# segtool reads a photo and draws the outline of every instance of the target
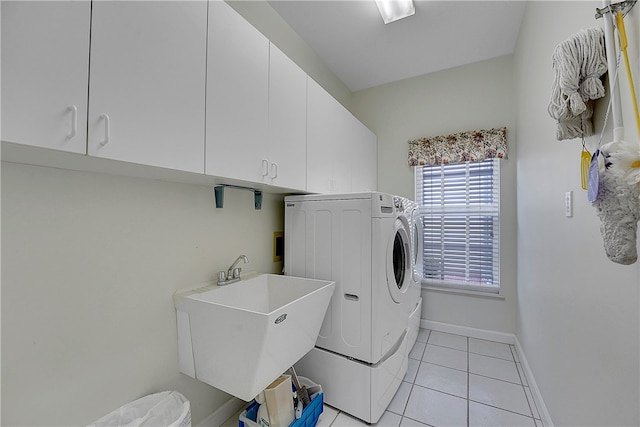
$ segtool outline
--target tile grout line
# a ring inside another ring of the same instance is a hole
[[[434,344],[428,343],[428,345],[430,345],[442,348],[446,348],[452,350],[460,351],[463,352],[467,351],[468,352],[468,348],[467,349],[467,350],[463,350],[458,348],[442,345],[438,344]],[[467,344],[467,348],[468,346]]]
[[[516,369],[521,383],[522,389],[528,404],[531,415],[531,417],[535,420],[534,411],[533,413],[532,402],[528,401],[530,400],[528,395],[526,392],[523,379],[524,371],[522,375],[521,375],[520,371],[517,367],[517,361],[516,363]],[[514,355],[515,348],[510,345],[509,348],[512,354],[515,363],[516,357],[519,361],[519,355],[517,355],[517,353]],[[528,380],[526,380],[526,381],[528,385]],[[534,406],[536,402],[533,402]],[[536,407],[536,412],[538,412],[537,409]],[[534,422],[535,425],[535,421]]]
[[[425,363],[430,364],[436,366],[442,367],[454,370],[461,372],[467,372],[467,370],[456,368],[449,366],[427,361],[420,360],[421,363]],[[414,359],[412,360],[416,360],[418,359]]]
[[[516,363],[518,363],[513,360],[511,360],[497,356],[496,356],[485,354],[474,352],[469,352],[470,354],[474,354],[474,355],[486,357],[499,360],[512,362]]]
[[[516,367],[521,375],[520,374],[522,381],[523,379],[523,385],[527,386],[527,387],[529,386],[528,381],[525,374],[524,375],[524,370],[519,362],[516,362]],[[526,381],[526,385],[525,383]]]
[[[480,356],[488,357],[494,359],[518,363],[513,360],[513,356],[511,360],[506,358],[492,355],[475,352],[471,352],[469,348],[466,351],[468,354],[472,354]],[[458,348],[443,345],[427,343],[429,345],[435,346],[440,348],[444,348],[457,351],[465,352],[465,351]],[[497,344],[501,344],[503,343],[499,343]]]
[[[533,396],[533,394],[530,389],[532,403],[534,406],[538,415],[537,418],[534,414],[534,419],[539,420],[540,420],[542,424],[542,416],[541,412],[537,407],[537,405]]]
[[[431,330],[429,330],[426,340],[425,345],[425,349],[424,349],[421,357],[418,361],[418,365],[415,376],[413,379],[411,383],[411,387],[406,401],[403,408],[400,421],[402,424],[402,420],[405,416],[405,413],[408,406],[408,403],[411,397],[411,395],[415,386],[415,382],[419,371],[420,369],[420,364],[422,363],[422,359],[424,356],[425,351],[426,353],[426,345],[428,342],[429,338],[431,334]],[[415,347],[415,342],[414,345]]]
[[[453,397],[464,400],[469,400],[457,394],[456,394],[438,389],[418,384],[415,384],[415,387],[419,387],[423,389],[428,390],[441,394]],[[480,403],[482,402],[477,402]]]
[[[529,386],[524,386],[525,390],[525,395],[526,395],[528,400],[529,400],[529,396],[531,396],[530,409],[532,409],[533,418],[539,420],[541,420],[541,416],[540,411],[537,407],[537,405],[533,396],[533,392],[532,394],[531,389]],[[537,416],[533,413],[533,409],[536,409]],[[526,393],[527,389],[529,389],[529,394]]]
[[[529,380],[526,376],[524,369],[522,367],[522,363],[519,355],[518,355],[516,347],[514,345],[510,345],[511,351],[514,357],[514,360],[517,359],[516,364],[517,369],[519,364],[521,368],[517,370],[521,378],[526,397],[530,407],[534,420],[540,420],[542,425],[541,420],[542,416],[534,397],[530,387]],[[527,389],[529,389],[529,394],[526,393]],[[534,414],[533,409],[537,409]],[[539,415],[536,418],[536,412]],[[524,384],[526,381],[526,385]]]
[[[468,406],[472,402],[479,404],[479,405],[491,407],[505,412],[509,412],[515,414],[529,418],[535,419],[539,420],[539,418],[520,412],[493,404],[468,398],[466,399],[458,395],[454,394],[434,388],[428,387],[418,384],[414,384],[412,389],[416,387],[420,387],[420,388],[433,391],[437,393],[442,394],[456,398],[463,399],[468,401]],[[469,384],[467,388],[469,394]],[[470,418],[470,413],[467,417]],[[404,414],[401,416],[405,416]]]
[[[408,417],[404,417],[403,415],[403,419],[406,418],[406,419],[414,421],[423,425],[427,427],[432,427],[432,425],[424,423],[423,421],[417,420],[407,416]]]
[[[505,383],[512,384],[517,386],[521,386],[525,387],[522,383],[518,383],[511,381],[506,380],[490,376],[481,374],[474,372],[475,373],[470,373],[471,376],[471,374],[479,377],[486,378],[493,380],[498,381]]]
[[[477,403],[477,404],[497,409],[502,411],[507,412],[514,414],[519,415],[523,417],[530,418],[533,420],[537,419],[537,418],[523,414],[523,413],[508,409],[498,406],[483,402],[474,400],[471,400],[471,402]]]

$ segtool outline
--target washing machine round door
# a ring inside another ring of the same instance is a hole
[[[412,272],[411,269],[411,260],[410,241],[408,224],[400,219],[396,219],[394,226],[394,231],[389,243],[387,253],[387,283],[391,297],[396,303],[400,303],[409,286]]]

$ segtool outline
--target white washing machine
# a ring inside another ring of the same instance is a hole
[[[396,392],[407,369],[407,332],[410,313],[414,310],[411,302],[413,277],[410,218],[405,212],[401,198],[388,194],[372,192],[335,195],[290,196],[285,198],[285,275],[331,280],[337,283],[314,349],[295,366],[299,373],[323,385],[325,402],[368,422],[377,422]]]

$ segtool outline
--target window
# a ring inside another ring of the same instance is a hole
[[[489,159],[484,161],[431,166],[420,166],[415,168],[416,190],[416,201],[420,206],[422,225],[422,259],[423,283],[433,286],[499,293],[499,159]]]

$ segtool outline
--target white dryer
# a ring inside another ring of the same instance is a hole
[[[420,326],[422,301],[421,294],[422,269],[423,263],[422,259],[423,251],[422,247],[423,229],[419,206],[416,202],[406,198],[402,198],[402,204],[404,208],[404,214],[409,224],[410,236],[412,276],[407,293],[406,303],[409,314],[408,344],[407,349],[410,352],[417,339]]]
[[[410,225],[400,197],[382,193],[373,192],[347,194],[292,196],[285,198],[285,275],[331,280],[337,284],[314,349],[295,366],[299,373],[323,384],[325,402],[368,422],[377,422],[396,392],[407,369],[407,330],[411,306],[413,275]]]
[[[414,312],[416,306],[419,302],[421,291],[421,274],[419,270],[421,263],[420,259],[422,251],[421,248],[421,229],[419,219],[419,207],[417,203],[407,198],[398,196],[394,196],[394,203],[398,212],[398,217],[397,221],[401,222],[408,231],[409,248],[409,259],[411,271],[409,281],[401,302],[404,312],[408,315]]]

